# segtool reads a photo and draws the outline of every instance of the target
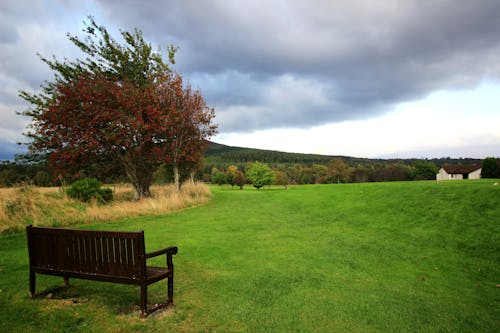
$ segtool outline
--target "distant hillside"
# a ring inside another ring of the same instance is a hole
[[[257,161],[270,164],[300,164],[304,165],[325,164],[334,159],[340,159],[349,165],[380,164],[395,163],[408,164],[412,164],[421,159],[376,159],[329,155],[291,153],[269,150],[229,146],[213,142],[211,142],[205,154],[206,160],[206,165],[215,165],[244,164]],[[481,164],[482,160],[478,159],[466,158],[455,159],[447,157],[440,158],[428,159],[427,160],[434,163],[439,166],[446,164],[460,164],[464,165],[477,164]]]
[[[205,156],[208,160],[214,160],[225,163],[245,163],[258,161],[268,163],[292,163],[305,164],[326,163],[332,159],[336,158],[349,159],[349,157],[341,156],[331,156],[312,154],[291,153],[269,150],[229,146],[211,142],[208,150],[206,151]]]

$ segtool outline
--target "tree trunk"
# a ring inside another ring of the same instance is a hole
[[[174,181],[175,189],[178,191],[180,191],[180,176],[178,167],[174,165],[173,169],[174,177]]]
[[[150,187],[152,179],[153,169],[154,171],[153,165],[149,165],[145,163],[141,158],[133,158],[136,156],[132,156],[128,155],[122,160],[123,162],[126,174],[134,188],[135,192],[134,197],[135,200],[141,200],[142,198],[151,197]]]
[[[144,198],[151,197],[150,186],[150,184],[148,183],[140,183],[134,182],[133,184],[134,190],[135,188],[134,200],[138,201]]]

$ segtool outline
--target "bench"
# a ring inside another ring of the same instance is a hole
[[[29,260],[29,286],[31,297],[35,297],[36,279],[36,274],[44,274],[64,277],[65,286],[69,284],[69,278],[74,278],[134,285],[140,286],[140,303],[142,316],[146,317],[153,312],[169,305],[173,304],[174,265],[173,267],[172,257],[179,250],[175,246],[149,253],[145,253],[144,231],[134,232],[95,231],[60,228],[45,228],[28,225],[26,229],[27,233]],[[156,306],[149,310],[147,306],[147,286],[163,279],[167,279],[167,302]],[[146,266],[146,259],[166,254],[166,267]]]

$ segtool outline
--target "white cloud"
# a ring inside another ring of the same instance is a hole
[[[441,157],[459,154],[451,157],[470,157],[483,158],[487,156],[500,156],[500,101],[497,97],[500,93],[500,85],[485,84],[472,91],[439,92],[431,95],[423,100],[399,105],[394,111],[379,117],[362,120],[349,121],[321,126],[308,129],[282,129],[259,131],[247,134],[232,133],[219,136],[217,142],[238,146],[294,152],[365,157]]]

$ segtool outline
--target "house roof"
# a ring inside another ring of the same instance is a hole
[[[467,174],[477,170],[481,168],[481,166],[475,165],[444,165],[443,168],[448,174]]]

